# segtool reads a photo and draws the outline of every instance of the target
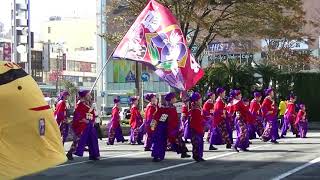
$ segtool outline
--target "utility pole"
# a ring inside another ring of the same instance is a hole
[[[59,64],[60,64],[59,61],[59,55],[57,55],[56,62],[56,93],[58,96],[59,90],[59,75],[60,71]]]
[[[17,63],[24,63],[25,67],[25,71],[30,74],[31,74],[31,54],[32,40],[31,31],[30,8],[30,0],[13,0],[12,9],[12,18],[11,16],[12,24],[12,57],[11,61]]]
[[[31,26],[30,21],[31,23],[30,18],[30,0],[27,0],[27,7],[28,9],[27,18],[28,32],[27,30],[28,36],[28,42],[27,47],[28,45],[27,51],[28,55],[27,56],[28,60],[27,58],[27,66],[26,68],[28,73],[31,74],[32,74],[31,67],[32,67],[31,64],[32,57],[31,50],[32,46],[31,45]]]
[[[56,88],[57,96],[60,91],[59,80],[60,82],[60,75],[62,71],[62,68],[61,63],[63,58],[62,54],[63,48],[62,44],[58,44],[57,47],[58,54],[56,60]]]

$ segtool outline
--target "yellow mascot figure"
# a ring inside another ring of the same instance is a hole
[[[0,179],[12,179],[37,172],[62,163],[66,161],[66,157],[60,136],[60,132],[54,119],[53,112],[45,101],[41,91],[33,78],[17,65],[13,63],[4,61],[0,61]]]

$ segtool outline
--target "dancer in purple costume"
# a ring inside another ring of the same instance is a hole
[[[278,142],[277,140],[279,135],[278,134],[277,114],[277,106],[275,105],[274,98],[274,93],[272,88],[268,88],[270,89],[266,89],[265,92],[266,96],[261,106],[261,109],[262,115],[266,122],[266,126],[263,134],[261,137],[261,139],[265,142],[271,140],[271,142],[277,144]]]
[[[109,145],[113,145],[114,144],[114,140],[117,139],[117,142],[121,142],[123,143],[126,141],[123,136],[122,131],[120,124],[120,118],[119,111],[120,113],[119,104],[120,100],[118,97],[114,99],[114,106],[112,109],[112,113],[111,122],[108,133],[108,140],[107,144]]]
[[[206,131],[208,132],[206,140],[209,142],[210,140],[210,132],[212,121],[214,109],[215,98],[215,94],[212,92],[208,92],[207,95],[208,99],[204,104],[202,110],[203,108],[203,112],[205,120],[205,133]]]
[[[66,91],[62,91],[58,99],[59,100],[56,106],[56,108],[54,112],[54,115],[59,127],[63,144],[64,144],[68,135],[69,131],[69,125],[67,119],[67,110],[66,101],[69,95],[71,95]]]
[[[146,108],[145,114],[144,127],[146,132],[145,136],[145,140],[144,149],[145,151],[149,151],[151,150],[152,142],[153,132],[151,129],[151,123],[154,118],[154,116],[156,112],[158,107],[157,106],[157,100],[156,95],[152,93],[149,93],[145,95],[145,99],[150,102],[149,103]]]
[[[290,94],[289,99],[288,103],[287,101],[286,110],[284,116],[284,121],[282,125],[281,138],[285,138],[284,137],[287,133],[287,131],[289,128],[290,127],[293,134],[297,136],[295,137],[299,137],[299,133],[298,135],[297,130],[294,124],[296,119],[296,115],[295,104],[296,98],[294,94]]]
[[[234,150],[238,152],[239,152],[238,148],[239,148],[244,151],[248,151],[248,149],[250,142],[249,143],[248,125],[250,125],[254,123],[254,119],[249,111],[249,109],[241,99],[242,98],[241,91],[239,90],[235,90],[235,94],[232,107],[234,110],[236,115],[235,119],[235,123],[237,132],[237,138],[234,146]]]
[[[143,132],[140,127],[141,126],[143,122],[142,117],[140,113],[137,104],[138,106],[138,101],[139,97],[135,96],[134,96],[130,98],[130,101],[132,105],[130,111],[131,115],[129,123],[131,127],[130,136],[130,144],[135,145],[137,142],[139,145],[143,145],[144,143],[142,142],[143,136]]]
[[[256,122],[254,125],[250,125],[253,126],[254,126],[255,131],[253,131],[249,132],[249,138],[251,137],[255,137],[256,132],[260,138],[261,137],[263,133],[264,129],[263,123],[263,119],[261,113],[261,103],[260,105],[261,97],[261,93],[259,92],[254,92],[254,98],[251,102],[250,104],[250,108],[249,109],[254,118],[255,118]]]
[[[295,125],[298,126],[298,127],[300,138],[306,138],[306,136],[308,129],[308,121],[306,117],[307,117],[306,115],[305,106],[304,104],[300,104],[300,109],[297,115],[296,122],[295,120]]]
[[[211,131],[210,143],[209,150],[218,150],[212,145],[219,145],[226,144],[226,148],[229,149],[231,148],[231,139],[230,139],[226,124],[226,112],[224,99],[225,97],[225,90],[222,88],[217,88],[215,93],[219,96],[216,101],[214,107],[214,112]]]
[[[72,144],[67,154],[67,158],[72,161],[73,159],[72,155],[74,154],[82,157],[86,146],[88,146],[89,156],[89,160],[99,160],[100,153],[99,152],[98,139],[96,131],[94,127],[95,120],[95,116],[94,109],[90,106],[91,98],[90,91],[84,90],[78,92],[80,99],[76,106],[74,113],[74,117],[72,123],[72,127],[74,131],[75,136]]]
[[[201,96],[199,93],[195,92],[191,95],[190,99],[192,103],[190,113],[190,122],[192,137],[192,148],[193,159],[198,162],[205,161],[203,158],[203,151],[204,143],[203,139],[204,135],[204,126],[205,124],[201,106]]]

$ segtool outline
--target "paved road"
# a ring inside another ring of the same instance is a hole
[[[205,151],[204,156],[207,161],[200,163],[196,163],[190,159],[180,159],[178,155],[173,152],[167,152],[165,160],[159,163],[152,163],[150,156],[150,152],[144,152],[142,146],[134,146],[126,144],[119,144],[112,146],[107,146],[104,141],[100,141],[101,156],[101,160],[96,162],[88,161],[88,157],[78,158],[65,164],[52,168],[44,172],[26,177],[20,179],[25,180],[68,180],[101,179],[105,180],[110,179],[142,179],[146,180],[193,179],[215,179],[230,180],[228,179],[244,180],[285,179],[320,179],[320,131],[313,131],[308,134],[309,138],[305,139],[299,139],[289,136],[288,138],[279,140],[280,144],[275,145],[268,143],[264,143],[258,140],[253,140],[253,144],[250,147],[251,152],[243,152],[237,153],[230,150],[226,150],[224,146],[217,146],[220,150],[213,152]],[[208,150],[208,144],[205,144],[205,149]],[[71,145],[68,142],[66,149]],[[191,146],[189,143],[188,147],[191,151]]]

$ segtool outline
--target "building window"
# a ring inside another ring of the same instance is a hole
[[[52,33],[51,32],[51,27],[48,27],[48,34]]]
[[[80,70],[80,62],[75,62],[75,70],[73,71],[79,72]]]
[[[91,66],[91,72],[95,73],[96,71],[96,64],[92,63]]]

